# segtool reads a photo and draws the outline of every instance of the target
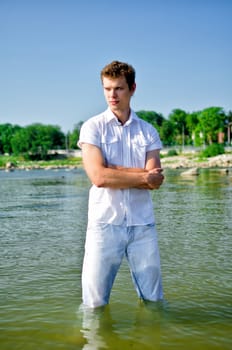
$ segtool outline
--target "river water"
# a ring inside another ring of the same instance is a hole
[[[74,350],[97,350],[102,349],[123,350],[134,349],[144,350],[148,349],[195,350],[232,349],[232,263],[231,259],[232,243],[232,175],[223,173],[218,169],[202,170],[197,177],[182,177],[179,170],[165,170],[165,182],[160,190],[153,192],[160,249],[165,299],[162,303],[142,303],[138,301],[130,277],[126,263],[123,262],[113,288],[109,307],[90,312],[81,307],[81,288],[80,284],[86,224],[87,205],[89,182],[81,168],[74,170],[44,170],[0,172],[0,346],[1,350],[51,350],[55,349]]]

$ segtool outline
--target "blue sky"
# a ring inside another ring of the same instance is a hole
[[[165,118],[177,107],[189,112],[196,111],[211,106],[219,106],[224,108],[226,112],[232,109],[232,0],[100,0],[0,0],[0,124],[7,122],[23,126],[37,122],[45,124],[59,125],[64,132],[72,131],[75,124],[103,111],[106,107],[99,76],[100,71],[104,65],[116,59],[128,62],[136,68],[137,89],[132,101],[132,107],[135,111],[142,110],[151,110],[162,113]]]

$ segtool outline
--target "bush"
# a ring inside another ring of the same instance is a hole
[[[204,157],[211,157],[216,156],[222,154],[224,154],[225,153],[224,146],[221,144],[214,143],[210,145],[205,149],[201,152],[201,156]]]
[[[7,163],[9,162],[14,166],[18,165],[17,164],[17,161],[15,157],[7,156],[4,155],[0,156],[0,168],[5,168]]]
[[[6,161],[4,159],[0,158],[0,168],[4,168],[6,165]]]
[[[172,149],[168,151],[167,155],[168,157],[177,156],[178,154],[176,150],[174,149]]]

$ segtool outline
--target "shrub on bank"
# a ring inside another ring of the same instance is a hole
[[[178,154],[178,152],[174,149],[172,149],[168,151],[167,155],[168,157],[177,156]]]
[[[201,150],[200,156],[205,158],[212,157],[222,154],[226,153],[225,152],[224,146],[221,144],[214,143],[208,146],[202,151]]]
[[[19,157],[10,156],[0,155],[0,168],[5,168],[7,164],[7,163],[11,163],[13,165],[11,166],[16,166],[18,158]]]

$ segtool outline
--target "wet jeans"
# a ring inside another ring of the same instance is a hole
[[[128,227],[125,223],[121,225],[103,224],[89,223],[87,231],[82,276],[82,294],[83,304],[92,307],[103,306],[109,302],[110,294],[115,278],[124,256],[127,258],[133,282],[139,298],[144,300],[155,301],[161,300],[163,297],[159,250],[158,246],[156,230],[154,224],[139,226],[132,226]]]

